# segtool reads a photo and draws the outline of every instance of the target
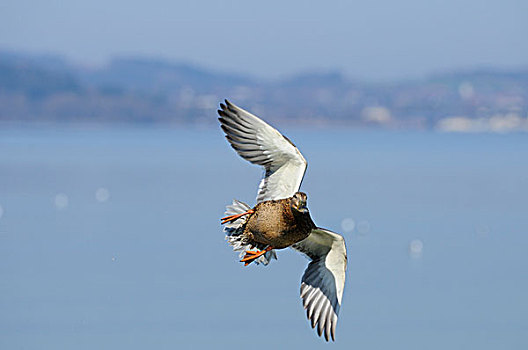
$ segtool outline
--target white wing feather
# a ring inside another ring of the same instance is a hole
[[[274,128],[257,117],[226,100],[218,112],[220,116],[219,120],[229,142],[240,156],[254,164],[263,166],[265,170],[264,176],[260,183],[257,198],[257,202],[287,198],[299,190],[307,165],[306,161],[300,152],[291,141]]]
[[[324,332],[326,340],[330,337],[335,341],[335,331],[344,288],[347,263],[346,248],[344,238],[340,235],[324,229],[318,228],[313,230],[307,238],[296,244],[292,245],[293,248],[307,255],[311,260],[302,278],[301,289],[301,297],[313,329],[317,326],[317,331],[320,337]]]

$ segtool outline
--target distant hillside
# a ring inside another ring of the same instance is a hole
[[[309,124],[333,124],[404,129],[408,128],[423,129],[437,128],[448,131],[499,131],[528,130],[528,70],[513,71],[487,70],[462,71],[433,75],[424,80],[376,84],[351,80],[337,72],[307,73],[279,81],[264,81],[240,75],[215,72],[186,64],[139,58],[119,58],[100,68],[87,68],[52,55],[26,55],[0,51],[0,121],[17,122],[98,123],[215,123],[215,111],[220,101],[226,98],[263,116],[268,120]]]

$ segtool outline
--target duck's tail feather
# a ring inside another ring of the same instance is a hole
[[[250,242],[247,237],[243,234],[248,215],[245,215],[231,222],[226,223],[223,229],[226,235],[226,239],[233,248],[234,251],[238,252],[241,259],[247,250],[257,249],[262,250],[266,248],[266,246],[254,242]],[[235,199],[234,199],[232,204],[226,206],[225,216],[229,216],[244,213],[251,209],[251,207],[244,203]],[[261,263],[267,266],[272,259],[277,259],[275,251],[271,250],[253,261],[257,264]]]

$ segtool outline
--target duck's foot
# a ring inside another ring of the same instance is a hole
[[[274,248],[269,246],[263,250],[258,251],[246,251],[246,252],[245,256],[239,261],[245,263],[244,266],[248,265],[255,260],[269,251],[270,251]]]
[[[247,211],[246,212],[229,216],[227,216],[220,219],[222,220],[221,224],[224,224],[235,220],[243,216],[254,213],[254,211],[255,210],[251,209]]]

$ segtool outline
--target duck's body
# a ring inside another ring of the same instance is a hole
[[[284,199],[266,201],[259,203],[253,208],[253,212],[248,218],[244,226],[244,235],[246,235],[249,242],[253,242],[279,249],[286,248],[307,238],[316,227],[311,218],[308,210],[303,212],[296,209],[292,202],[297,195],[307,197],[302,193],[298,192],[292,197]]]

